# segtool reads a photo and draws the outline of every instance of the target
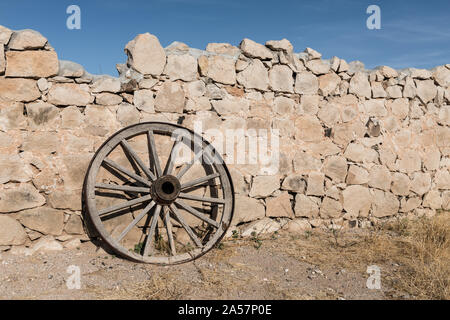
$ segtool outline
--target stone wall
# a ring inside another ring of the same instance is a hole
[[[277,175],[264,175],[254,166],[230,164],[236,195],[236,209],[233,229],[247,235],[254,231],[273,231],[284,227],[293,232],[316,227],[366,227],[378,220],[401,216],[431,215],[437,210],[450,208],[450,106],[450,64],[430,70],[417,69],[395,70],[386,66],[367,71],[361,62],[347,62],[336,57],[323,61],[319,52],[309,48],[297,54],[288,40],[270,41],[263,45],[245,38],[238,47],[222,43],[210,43],[204,52],[176,41],[164,50],[156,37],[148,33],[139,35],[126,45],[127,63],[117,65],[119,77],[90,75],[77,63],[58,60],[57,54],[42,35],[32,30],[13,31],[0,26],[0,251],[28,247],[35,251],[44,244],[57,250],[76,245],[80,240],[87,240],[83,230],[81,214],[81,189],[87,166],[95,151],[106,138],[125,126],[146,121],[170,121],[191,128],[195,120],[202,121],[204,131],[209,128],[278,129],[280,133],[280,166]]]

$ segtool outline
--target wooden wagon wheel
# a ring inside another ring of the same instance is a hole
[[[214,247],[224,236],[231,222],[234,206],[234,192],[229,172],[221,157],[215,151],[212,145],[190,130],[174,124],[159,122],[146,122],[124,128],[105,141],[93,158],[86,174],[83,192],[84,211],[89,228],[95,232],[111,250],[123,257],[140,262],[166,265],[182,263],[196,259]]]

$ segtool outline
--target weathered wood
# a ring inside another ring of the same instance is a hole
[[[102,183],[98,183],[95,187],[101,189],[115,190],[120,191],[124,191],[138,193],[148,193],[150,192],[150,188],[142,187],[137,187],[124,185],[106,184]]]
[[[178,200],[175,201],[175,203],[181,206],[181,207],[195,216],[200,219],[217,228],[219,227],[219,224],[215,221],[208,217],[204,214],[198,211],[190,206],[184,202],[178,199]]]
[[[153,202],[152,200],[142,211],[128,226],[124,229],[117,239],[117,242],[120,242],[129,232],[139,221],[141,221],[144,216],[152,209],[155,204],[154,200]]]
[[[181,190],[186,189],[200,184],[211,180],[216,178],[220,176],[220,174],[216,173],[203,177],[199,178],[183,184],[181,186]]]
[[[160,163],[159,158],[156,151],[156,145],[153,132],[152,130],[148,130],[147,133],[149,156],[150,163],[154,163],[155,165],[156,172],[157,176],[158,177],[162,176],[162,171]]]
[[[143,162],[137,154],[132,148],[126,140],[125,139],[121,141],[122,146],[129,152],[138,164],[139,166],[144,172],[152,181],[156,180],[156,178],[155,176]]]
[[[178,210],[175,205],[171,204],[170,207],[170,209],[175,216],[178,221],[182,226],[194,242],[198,247],[202,247],[202,245],[201,241],[195,234],[182,217],[179,213]]]
[[[178,136],[172,147],[166,166],[164,172],[165,175],[171,175],[173,169],[177,154],[176,153],[178,146],[180,143],[182,137],[180,136]]]
[[[197,160],[199,160],[203,153],[203,150],[201,150],[194,156],[193,160],[186,165],[177,175],[176,177],[179,179],[181,179],[184,175],[193,165]]]
[[[204,197],[196,195],[188,194],[184,193],[180,193],[179,196],[179,198],[186,199],[188,199],[196,201],[206,202],[218,204],[224,204],[226,200],[222,199],[209,197]]]
[[[112,160],[108,159],[104,159],[103,162],[117,170],[140,182],[146,185],[151,186],[151,183],[145,179],[138,175],[130,171],[122,166],[118,164]]]
[[[172,255],[176,255],[176,249],[173,234],[172,228],[172,224],[170,220],[170,212],[168,206],[167,209],[165,213],[164,221],[166,226],[167,235],[168,235],[169,244],[171,252]]]
[[[100,238],[119,255],[135,261],[165,265],[176,264],[194,260],[210,250],[221,240],[231,222],[234,205],[234,193],[229,173],[220,156],[216,155],[216,161],[210,161],[209,153],[211,145],[190,131],[177,125],[159,122],[148,122],[130,126],[121,130],[110,137],[94,155],[86,175],[83,192],[86,212],[89,216],[89,222]],[[202,144],[190,148],[194,154],[193,160],[184,166],[173,180],[168,179],[168,174],[173,172],[179,143],[189,144],[198,140]],[[131,209],[142,208],[133,219],[121,232],[119,236],[113,238],[110,229],[105,227],[106,222],[121,216],[120,211],[127,207]],[[112,194],[98,190],[115,190],[117,195],[135,193],[139,197],[102,209],[97,209],[98,200]],[[188,252],[177,252],[173,225],[174,221],[178,222],[195,244],[195,248],[188,248]],[[156,140],[162,136],[176,137],[168,161],[163,168],[156,147]],[[105,183],[98,178],[101,166],[115,170],[131,182],[120,185]],[[179,180],[203,155],[207,161],[201,165],[205,168],[206,175],[180,185]],[[162,217],[170,250],[156,253],[154,249],[159,217]],[[208,228],[208,236],[202,231],[195,231],[183,218],[180,212],[181,208],[215,228]],[[143,135],[147,140],[149,165],[145,164],[130,144],[132,138]],[[124,240],[132,230],[141,230],[144,241],[141,252],[136,252],[134,247],[126,247]],[[107,158],[114,150],[125,153],[137,173]],[[208,214],[201,213],[180,199],[186,199],[214,204],[208,208]],[[192,188],[203,186],[210,188],[210,197],[205,197],[192,194]],[[144,217],[148,217],[143,227],[138,224]],[[215,221],[213,217],[220,217],[220,221]],[[221,183],[213,182],[217,178]],[[167,186],[167,181],[173,184]],[[220,215],[215,213],[220,209]]]
[[[109,213],[128,207],[150,200],[151,200],[151,196],[150,195],[146,195],[146,196],[130,200],[121,204],[115,205],[98,211],[98,215],[101,217]]]
[[[155,231],[160,213],[162,207],[159,205],[157,205],[154,215],[152,216],[152,220],[150,228],[146,241],[143,254],[144,256],[148,256],[151,251],[152,253],[153,247],[154,237]]]

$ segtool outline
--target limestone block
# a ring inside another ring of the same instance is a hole
[[[178,80],[188,81],[192,81],[196,79],[197,75],[197,71],[198,67],[196,58],[188,54],[182,55],[167,55],[167,63],[164,70],[164,74],[168,75],[172,81]]]
[[[149,33],[141,34],[127,44],[125,48],[125,51],[128,56],[128,65],[137,71],[145,75],[150,74],[148,75],[159,76],[163,72],[166,62],[166,54],[157,37]]]
[[[257,176],[253,178],[252,185],[250,192],[250,197],[259,198],[264,198],[270,195],[276,190],[280,188],[280,181],[278,177],[276,176]]]
[[[26,30],[15,31],[12,35],[7,47],[11,50],[24,50],[43,49],[47,42],[47,39],[38,32],[33,30],[25,29]]]
[[[257,43],[245,37],[240,44],[240,50],[241,48],[243,54],[251,58],[256,58],[262,60],[268,60],[272,59],[273,55],[271,51],[268,48],[261,44]]]
[[[6,54],[6,76],[9,77],[38,78],[45,78],[58,75],[59,66],[58,59],[56,52],[52,51],[8,51]]]
[[[282,192],[279,196],[266,198],[266,217],[287,217],[291,218],[295,216],[291,205],[290,196],[288,192]]]
[[[2,246],[19,245],[23,245],[28,238],[26,233],[24,229],[19,222],[7,215],[0,215],[0,245]]]

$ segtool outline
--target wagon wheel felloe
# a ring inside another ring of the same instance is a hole
[[[106,140],[93,157],[85,178],[83,197],[89,227],[102,239],[106,246],[119,255],[134,261],[165,265],[182,263],[196,259],[211,249],[222,240],[231,222],[234,206],[234,192],[229,172],[221,157],[215,151],[212,145],[191,131],[178,125],[160,122],[146,122],[124,128]]]

